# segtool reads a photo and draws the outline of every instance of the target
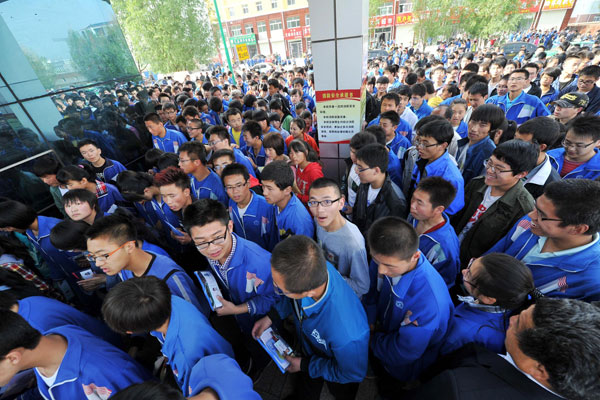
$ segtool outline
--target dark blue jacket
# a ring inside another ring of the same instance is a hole
[[[466,156],[462,170],[462,175],[466,184],[472,179],[485,173],[484,161],[489,158],[490,158],[496,146],[489,136],[474,145],[468,147]],[[458,141],[458,150],[456,159],[458,160],[460,157],[459,155],[464,147],[468,145],[468,138],[465,138]]]
[[[228,205],[228,197],[225,191],[221,180],[217,174],[211,170],[208,176],[203,181],[198,181],[194,176],[190,174],[190,181],[192,196],[196,199],[207,198],[219,201],[224,205]]]
[[[297,196],[291,193],[291,197],[285,208],[280,213],[277,207],[275,210],[277,226],[278,227],[280,240],[284,239],[291,235],[304,235],[313,238],[314,236],[314,222],[307,209],[297,197]]]
[[[404,147],[409,148],[412,138],[412,130],[408,122],[401,118],[400,117],[400,122],[398,126],[395,131],[397,135],[404,137],[408,141],[408,145]],[[379,125],[380,115],[379,115],[368,123],[367,127],[374,125]],[[398,158],[402,158],[402,156],[398,154]]]
[[[414,112],[417,116],[419,120],[429,115],[430,115],[433,110],[433,108],[432,107],[428,105],[426,101],[423,101],[422,105],[418,108],[420,109],[416,109],[411,105],[409,106],[410,110]]]
[[[328,261],[327,264],[328,280],[325,292],[321,298],[316,302],[308,296],[297,301],[284,296],[275,305],[275,309],[282,320],[293,314],[297,337],[301,340],[303,354],[308,357],[308,372],[311,378],[322,378],[326,381],[340,383],[361,382],[366,375],[368,354],[369,329],[365,312],[357,296],[339,273]]]
[[[257,244],[266,250],[271,251],[279,241],[279,237],[275,215],[275,206],[268,204],[264,197],[252,192],[252,198],[242,218],[240,218],[239,211],[237,205],[233,200],[229,199],[229,211],[230,217],[234,224],[234,232],[238,235]]]

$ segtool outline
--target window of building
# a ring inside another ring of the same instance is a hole
[[[390,2],[383,5],[378,8],[377,13],[378,16],[391,15],[395,12],[393,12],[394,6],[393,8],[393,3]]]
[[[287,18],[286,24],[288,29],[298,27],[300,26],[300,17],[296,16],[295,17],[291,17]]]
[[[242,35],[242,33],[241,26],[232,26],[231,29],[231,36],[238,36]]]
[[[307,13],[305,16],[305,26],[310,26],[310,15]]]
[[[282,28],[282,23],[280,19],[275,19],[277,20],[270,20],[270,30],[272,31],[277,30],[281,30]]]
[[[403,13],[412,12],[413,7],[413,3],[411,2],[409,3],[402,3],[398,4],[398,13]]]
[[[229,6],[228,11],[230,17],[234,17],[235,15],[234,7],[230,7]]]
[[[266,32],[266,23],[264,21],[260,21],[258,22],[257,23],[257,32],[260,33]]]
[[[257,11],[262,11],[263,7],[262,8],[262,3],[261,1],[257,1],[256,3],[256,7]]]
[[[271,7],[274,9],[278,8],[278,1],[276,0],[271,0]]]
[[[254,29],[253,24],[249,23],[251,24],[245,24],[245,34],[247,34],[254,33]]]
[[[296,1],[294,0],[287,0],[287,5],[290,6],[295,5],[296,3]]]
[[[249,13],[248,4],[243,4],[242,6],[242,10],[243,14],[247,14]]]

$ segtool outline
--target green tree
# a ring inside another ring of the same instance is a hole
[[[133,53],[139,64],[149,64],[153,71],[164,73],[185,70],[192,70],[215,54],[216,48],[208,17],[208,10],[204,0],[112,0],[111,4],[123,29],[131,44]]]
[[[55,84],[55,78],[57,73],[54,67],[47,58],[39,55],[30,49],[24,47],[23,52],[44,88],[48,90],[54,88]]]
[[[413,4],[413,14],[417,21],[414,27],[414,32],[418,43],[426,43],[428,38],[446,37],[451,35],[456,29],[456,25],[450,17],[453,7],[453,0],[416,0]]]

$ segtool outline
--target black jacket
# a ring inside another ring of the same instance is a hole
[[[390,216],[398,216],[404,218],[407,216],[407,205],[406,200],[401,190],[392,182],[386,173],[386,178],[384,183],[374,202],[367,207],[369,184],[361,184],[358,189],[356,200],[353,210],[352,217],[353,223],[357,225],[361,232],[365,235],[372,223],[381,217]]]

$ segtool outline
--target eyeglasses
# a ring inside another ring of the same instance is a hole
[[[221,165],[214,165],[214,169],[218,171],[218,170],[222,170],[223,169],[228,165],[230,164],[223,164]]]
[[[220,140],[210,141],[208,142],[209,146],[213,147],[214,146],[218,143],[222,142],[223,141],[222,139]]]
[[[195,161],[198,159],[183,159],[179,158],[178,161],[179,163],[183,163],[191,161]]]
[[[88,253],[85,257],[90,262],[95,262],[95,263],[108,261],[107,260],[108,258],[114,254],[119,250],[129,243],[133,242],[135,241],[127,241],[111,252],[110,253],[98,256],[94,256]]]
[[[579,82],[580,82],[584,85],[592,85],[596,83],[596,81],[592,80],[579,80]]]
[[[490,159],[485,159],[487,160],[484,160],[483,164],[485,168],[490,170],[493,173],[500,173],[511,172],[514,171],[510,169],[508,170],[499,170],[496,166],[492,164]]]
[[[358,165],[356,163],[354,166],[357,173],[361,173],[367,170],[372,169],[372,167],[368,167],[362,168]]]
[[[417,140],[414,141],[414,145],[416,148],[420,148],[423,149],[440,145],[440,143],[431,144],[427,144]]]
[[[243,187],[249,182],[247,181],[243,182],[245,183],[240,183],[235,185],[231,185],[225,186],[226,191],[234,191]]]
[[[568,148],[572,147],[578,149],[584,149],[595,143],[596,142],[592,142],[588,144],[578,143],[573,143],[565,139],[561,143],[564,148]]]
[[[204,242],[201,243],[196,245],[196,248],[200,251],[204,250],[210,247],[211,244],[217,245],[217,246],[221,245],[225,243],[228,231],[228,225],[223,236],[220,236],[210,241]]]
[[[198,128],[190,127],[188,125],[187,129],[188,131],[201,130],[202,130],[202,128]]]
[[[339,198],[332,200],[328,199],[320,201],[308,201],[308,203],[307,203],[310,208],[315,208],[319,206],[320,205],[323,207],[329,207],[334,203],[340,200],[341,198],[340,196]]]
[[[519,81],[524,80],[527,78],[521,77],[512,77],[507,80],[509,81]]]
[[[550,218],[542,217],[542,213],[537,206],[537,204],[534,204],[534,207],[536,211],[537,215],[537,220],[542,221],[555,221],[560,222],[564,221],[562,219]]]
[[[466,283],[467,283],[474,288],[477,288],[477,285],[472,282],[471,281],[472,278],[471,274],[470,269],[475,259],[476,258],[471,258],[467,267],[466,270],[467,271],[465,277],[463,277],[463,282]]]

